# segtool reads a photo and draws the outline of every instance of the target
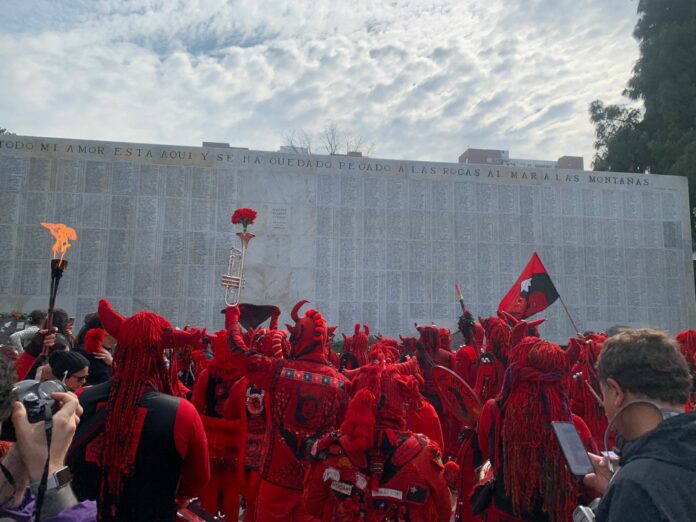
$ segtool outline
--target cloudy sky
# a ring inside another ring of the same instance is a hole
[[[17,134],[199,146],[203,140],[276,151],[293,129],[315,135],[332,119],[343,134],[359,136],[374,144],[373,157],[453,161],[468,147],[510,149],[511,157],[553,159],[565,154],[584,156],[587,169],[592,155],[593,129],[588,120],[587,105],[594,99],[617,102],[639,52],[632,35],[637,0],[90,0],[3,0],[0,21],[0,125]]]

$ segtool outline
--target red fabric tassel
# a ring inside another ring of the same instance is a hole
[[[376,406],[376,397],[369,389],[362,389],[358,391],[349,404],[342,424],[340,428],[342,432],[347,438],[348,450],[354,452],[364,452],[374,445],[375,412]]]
[[[96,328],[89,330],[85,336],[84,343],[84,347],[86,352],[91,354],[95,354],[99,353],[102,347],[103,342],[106,335],[106,330],[99,328]]]

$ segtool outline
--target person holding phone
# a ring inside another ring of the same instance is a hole
[[[597,522],[638,521],[686,521],[696,519],[696,496],[693,491],[696,480],[696,412],[684,413],[692,386],[692,376],[676,342],[663,332],[651,329],[628,329],[608,339],[604,344],[597,365],[603,405],[610,429],[615,429],[624,441],[618,452],[620,456],[617,464],[604,456],[590,455],[596,471],[584,477],[585,484],[604,494],[595,514]]]

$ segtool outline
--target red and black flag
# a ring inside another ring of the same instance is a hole
[[[518,279],[499,304],[498,311],[504,311],[519,319],[524,319],[542,311],[547,308],[558,299],[559,295],[548,273],[536,252],[534,253]]]

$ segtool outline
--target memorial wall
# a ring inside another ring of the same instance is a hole
[[[67,255],[69,267],[61,282],[57,303],[80,321],[106,295],[125,314],[152,308],[175,323],[221,328],[223,302],[219,276],[226,271],[229,247],[240,244],[229,216],[237,206],[254,207],[259,213],[247,259],[243,301],[281,305],[286,322],[291,305],[306,297],[341,331],[349,332],[357,321],[370,324],[372,332],[391,335],[412,333],[414,321],[454,327],[460,311],[452,285],[460,280],[467,304],[475,315],[491,315],[536,249],[580,330],[602,330],[614,324],[661,327],[673,332],[696,324],[687,181],[681,177],[390,160],[341,156],[296,155],[231,148],[202,148],[0,135],[0,310],[43,308],[47,307],[52,238],[39,222],[59,222],[75,227],[79,237]],[[546,311],[542,334],[560,342],[575,333],[558,301]]]

